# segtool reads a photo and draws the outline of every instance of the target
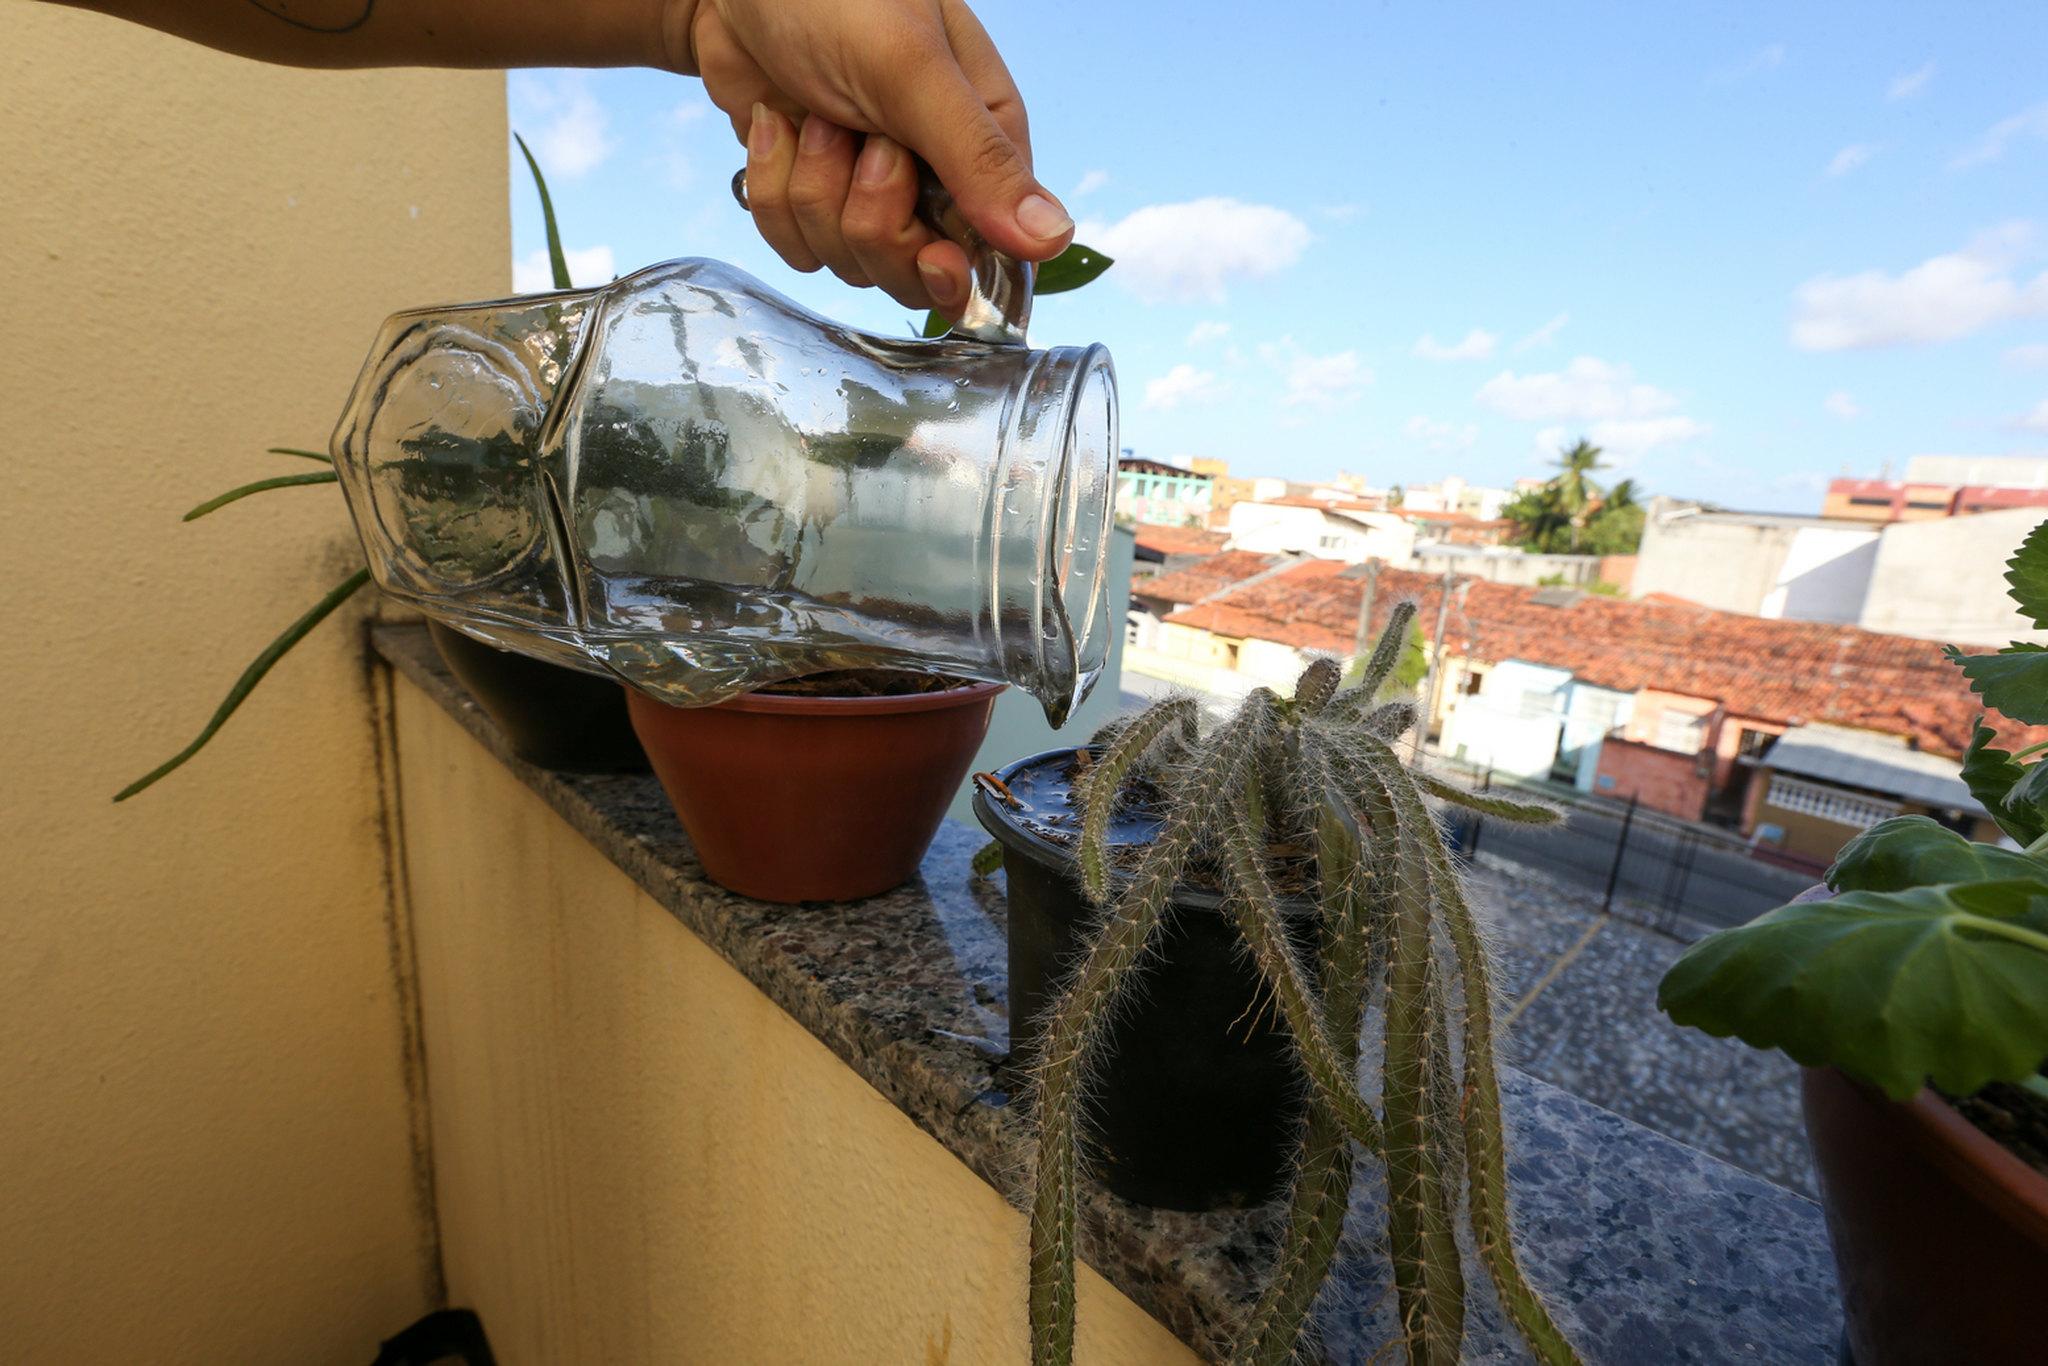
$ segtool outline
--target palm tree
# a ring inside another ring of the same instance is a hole
[[[1560,472],[1549,483],[1556,492],[1558,505],[1570,521],[1572,550],[1577,552],[1581,533],[1596,501],[1601,497],[1601,489],[1591,478],[1592,472],[1605,468],[1600,461],[1602,449],[1581,438],[1574,446],[1560,452],[1556,465]]]

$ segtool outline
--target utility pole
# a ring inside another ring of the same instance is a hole
[[[1355,632],[1353,652],[1354,659],[1365,659],[1372,645],[1372,625],[1381,561],[1376,557],[1370,557],[1366,563],[1365,585],[1363,590]]]
[[[1440,598],[1433,639],[1428,706],[1418,722],[1416,752],[1420,753],[1427,740],[1428,728],[1436,713],[1440,700],[1447,617],[1451,594],[1456,580],[1452,571],[1446,568],[1440,587]]]

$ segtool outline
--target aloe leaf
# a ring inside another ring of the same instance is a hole
[[[324,452],[301,448],[281,447],[266,448],[266,453],[290,456],[332,464],[332,457]]]
[[[1710,935],[1682,956],[1659,985],[1658,1004],[1677,1022],[1764,1048],[1778,1048],[1806,1066],[1832,1065],[1878,1086],[1895,1099],[1909,1099],[1929,1077],[1947,1093],[1966,1096],[1992,1081],[2015,1081],[2034,1073],[2048,1054],[2048,878],[1912,888],[1888,893],[1858,891],[1778,908],[1748,925]]]
[[[189,522],[256,493],[281,488],[338,482],[338,474],[331,470],[303,474],[271,477],[237,487],[204,502],[184,514],[182,520]]]
[[[2023,615],[2038,629],[2048,630],[2048,521],[2035,526],[2008,562],[2006,578],[2011,590],[2010,596]]]
[[[2019,642],[1993,653],[1966,655],[1952,646],[1945,649],[1946,656],[1961,669],[1975,691],[1988,706],[2015,721],[2028,725],[2048,724],[2048,647]]]
[[[551,199],[543,174],[531,152],[520,135],[515,132],[514,138],[528,166],[538,194],[544,221],[545,232],[554,288],[565,290],[573,288]]]
[[[1858,891],[1887,892],[1928,885],[2034,878],[2048,880],[2048,864],[2024,854],[1971,841],[1923,815],[1893,817],[1859,834],[1842,848],[1826,875],[1828,886],[1838,892]]]
[[[1960,777],[2002,830],[2023,846],[2031,844],[2048,832],[2048,802],[2033,801],[2031,782],[2023,801],[2021,787],[2042,765],[2024,766],[2009,752],[1992,744],[1997,735],[1979,717],[1970,743],[1963,756]]]
[[[275,664],[326,617],[369,581],[371,571],[365,566],[340,583],[265,648],[240,675],[198,736],[181,751],[116,794],[113,801],[121,802],[140,793],[192,758],[209,742]]]
[[[1037,266],[1033,288],[1034,298],[1078,289],[1098,278],[1114,263],[1115,259],[1077,242],[1071,244],[1057,256]]]

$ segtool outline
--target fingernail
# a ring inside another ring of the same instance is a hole
[[[1025,197],[1017,206],[1015,216],[1020,227],[1031,236],[1044,240],[1056,239],[1073,229],[1073,221],[1059,205],[1043,195],[1034,193]]]
[[[828,121],[814,115],[806,118],[800,134],[800,150],[807,152],[814,153],[824,150],[830,143],[836,131],[836,126]]]
[[[870,186],[880,185],[888,180],[896,169],[898,150],[894,143],[885,139],[870,138],[861,154],[856,170],[856,176],[860,183]]]
[[[749,152],[756,156],[764,156],[774,151],[778,135],[772,113],[764,103],[753,104],[748,139]]]
[[[935,302],[943,306],[949,304],[958,297],[958,283],[952,274],[934,263],[920,260],[916,263],[921,275]]]

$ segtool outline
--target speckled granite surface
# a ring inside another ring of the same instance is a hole
[[[925,1130],[1012,1199],[1022,1130],[1005,1087],[1004,903],[999,886],[973,881],[967,866],[980,832],[949,824],[925,860],[919,880],[864,903],[779,907],[737,898],[707,883],[653,778],[553,776],[512,759],[500,736],[443,667],[421,627],[381,626],[372,633],[377,650],[399,673],[433,697],[494,755],[653,896]],[[1518,1072],[1505,1076],[1520,1247],[1529,1273],[1588,1362],[1630,1366],[1685,1362],[1830,1362],[1840,1317],[1820,1213],[1813,1203]],[[1200,1215],[1133,1207],[1095,1188],[1086,1203],[1082,1252],[1088,1262],[1199,1350],[1218,1356],[1270,1257],[1274,1210]],[[1324,1353],[1334,1362],[1382,1361],[1393,1311],[1385,1264],[1373,1250],[1380,1182],[1368,1173],[1354,1192],[1351,1237],[1317,1312]],[[1474,1274],[1466,1358],[1477,1361],[1525,1360],[1480,1277]]]

